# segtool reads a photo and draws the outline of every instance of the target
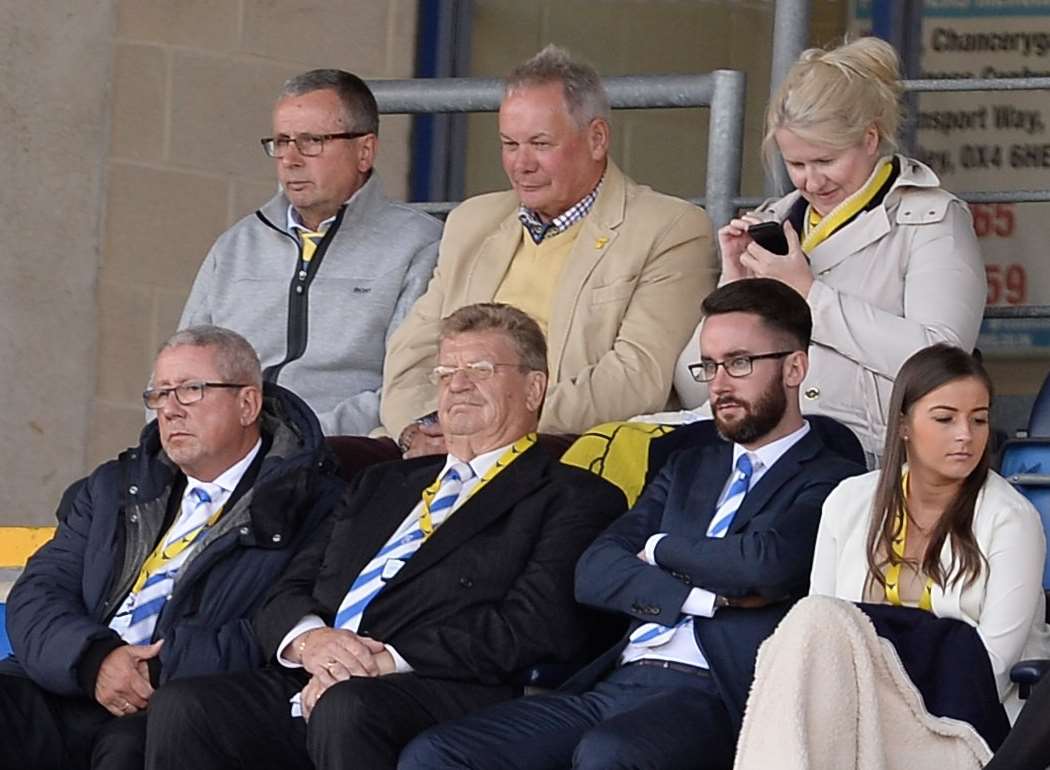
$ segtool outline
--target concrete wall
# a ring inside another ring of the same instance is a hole
[[[0,100],[7,130],[0,151],[4,174],[0,246],[5,277],[0,285],[0,391],[3,395],[0,423],[5,439],[0,455],[0,524],[50,524],[60,492],[73,480],[135,441],[144,420],[140,398],[157,344],[172,331],[197,268],[211,242],[225,228],[269,197],[275,188],[272,166],[257,141],[270,133],[270,107],[281,84],[288,76],[313,67],[342,67],[368,78],[411,76],[414,67],[417,0],[326,0],[308,3],[270,0],[97,0],[91,3],[21,2],[0,2]],[[393,117],[382,120],[379,167],[390,195],[402,198],[407,187],[409,118]]]
[[[0,112],[4,117],[4,141],[0,143],[0,165],[5,170],[0,191],[0,257],[4,276],[0,283],[0,434],[0,522],[47,520],[63,487],[82,473],[90,408],[94,393],[96,307],[94,297],[100,247],[100,221],[109,115],[110,48],[115,2],[98,1],[90,3],[43,3],[5,2],[0,6]]]

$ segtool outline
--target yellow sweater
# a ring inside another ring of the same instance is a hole
[[[552,310],[552,303],[559,277],[582,227],[582,219],[559,234],[546,238],[538,245],[522,230],[519,244],[494,298],[496,302],[512,305],[532,316],[538,323],[546,337]]]

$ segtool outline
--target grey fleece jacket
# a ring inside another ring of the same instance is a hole
[[[218,238],[201,266],[180,319],[179,328],[205,323],[231,328],[245,336],[258,351],[266,380],[274,381],[298,393],[317,414],[325,435],[364,435],[378,426],[382,368],[388,339],[426,287],[435,265],[442,224],[432,217],[384,197],[379,179],[376,172],[349,200],[323,240],[307,270],[300,271],[300,240],[287,229],[288,200],[282,192],[253,214],[241,220]]]

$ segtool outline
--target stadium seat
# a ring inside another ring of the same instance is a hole
[[[1027,437],[1008,440],[1002,447],[999,472],[1024,495],[1038,510],[1045,530],[1050,540],[1050,374],[1048,374],[1035,400],[1029,417]],[[1026,660],[1018,663],[1011,669],[1011,680],[1019,684],[1019,697],[1026,698],[1032,686],[1039,682],[1050,666],[1050,660]],[[1043,588],[1050,593],[1050,559],[1044,567]]]
[[[0,661],[11,654],[11,648],[9,640],[7,636],[6,627],[6,605],[0,602]]]

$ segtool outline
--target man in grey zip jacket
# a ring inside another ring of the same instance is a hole
[[[31,558],[8,598],[7,621],[14,655],[0,663],[0,769],[142,768],[147,713],[154,689],[174,679],[203,674],[249,670],[262,665],[266,658],[249,620],[302,544],[330,526],[329,515],[345,491],[314,415],[298,397],[277,385],[262,382],[258,358],[241,335],[214,327],[195,327],[178,333],[161,348],[144,401],[158,414],[143,430],[139,443],[72,486],[61,502],[57,535]]]
[[[338,70],[313,70],[287,81],[274,108],[273,135],[262,141],[264,150],[274,159],[281,190],[271,201],[220,236],[200,267],[178,328],[210,323],[237,330],[255,346],[264,367],[264,379],[294,390],[316,413],[326,435],[365,435],[379,425],[379,403],[386,343],[430,280],[436,259],[442,224],[425,214],[385,198],[380,180],[372,167],[377,150],[378,114],[375,99],[365,83],[354,75]]]

